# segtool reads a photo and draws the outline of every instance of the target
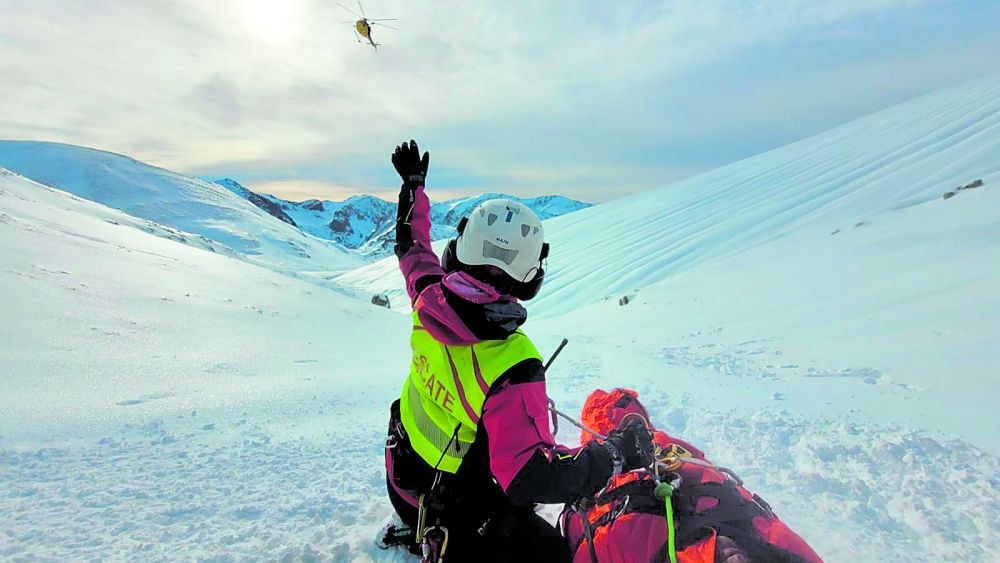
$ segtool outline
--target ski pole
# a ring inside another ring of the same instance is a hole
[[[545,365],[543,369],[547,372],[549,368],[565,347],[568,343],[568,338],[563,338],[561,342],[555,351],[550,357],[548,361]]]
[[[606,439],[606,436],[588,428],[570,416],[557,409],[553,400],[548,398],[548,409],[554,414],[561,417],[580,429],[602,440]],[[544,366],[543,370],[547,373],[551,365],[568,343],[568,338],[563,338],[561,342]]]

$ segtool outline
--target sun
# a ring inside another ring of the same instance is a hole
[[[240,0],[239,5],[243,23],[252,36],[261,41],[274,45],[287,45],[293,41],[298,32],[301,21],[301,4],[299,0]]]

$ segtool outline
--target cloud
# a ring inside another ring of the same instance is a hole
[[[194,108],[217,125],[221,127],[235,127],[241,124],[243,111],[241,106],[240,91],[232,82],[219,75],[215,75],[205,82],[196,86],[191,95],[191,102]]]
[[[456,0],[396,3],[372,0],[364,4],[369,17],[398,17],[398,31],[376,28],[379,53],[357,43],[346,20],[354,18],[327,0],[158,0],[88,4],[70,0],[6,0],[0,27],[0,74],[8,85],[0,109],[0,137],[52,140],[105,148],[187,173],[236,177],[251,184],[295,180],[319,190],[391,191],[396,181],[386,159],[395,143],[416,136],[434,155],[432,176],[443,191],[494,189],[525,195],[542,192],[580,194],[597,201],[657,185],[761,151],[954,81],[998,68],[988,55],[1000,47],[990,23],[1000,14],[997,3],[906,0],[780,0],[765,2],[717,0],[617,3],[603,1],[476,3]]]

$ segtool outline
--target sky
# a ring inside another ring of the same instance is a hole
[[[656,2],[565,1],[371,0],[363,3],[368,18],[397,18],[374,32],[379,51],[357,42],[348,21],[355,17],[335,2],[323,0],[103,0],[0,0],[0,138],[65,142],[117,152],[182,173],[205,178],[231,177],[253,189],[291,199],[337,199],[366,192],[392,199],[399,185],[388,159],[396,143],[413,138],[432,154],[427,190],[435,200],[493,190],[522,196],[559,194],[596,203],[667,184],[809,136],[902,101],[1000,69],[1000,2],[993,0],[671,0]]]

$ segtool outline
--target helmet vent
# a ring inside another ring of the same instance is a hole
[[[498,219],[498,215],[493,213],[490,213],[487,219],[487,222],[488,226],[492,226],[497,220]]]
[[[526,224],[522,224],[521,226],[522,238],[526,238],[531,231],[531,227],[530,226]]]
[[[517,249],[506,249],[493,244],[489,241],[483,241],[483,256],[487,258],[497,259],[508,265],[512,264],[519,252]]]

